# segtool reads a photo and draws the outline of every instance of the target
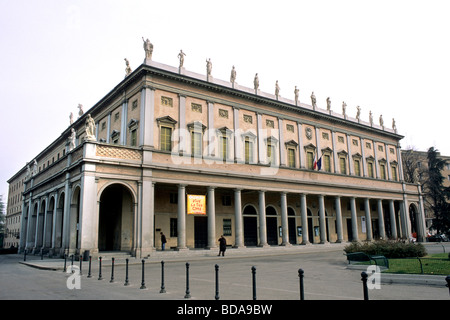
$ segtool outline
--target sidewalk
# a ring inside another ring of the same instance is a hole
[[[334,243],[329,243],[325,244],[292,245],[287,247],[277,246],[262,248],[258,247],[238,248],[227,248],[224,259],[271,256],[284,255],[293,255],[310,253],[342,251],[347,244],[345,243],[338,244]],[[159,251],[155,251],[151,253],[149,258],[144,259],[146,263],[159,263],[162,261],[182,262],[213,259],[217,258],[219,249],[218,247],[213,249],[189,249],[178,251],[173,250]],[[49,258],[44,256],[43,260],[37,255],[27,255],[27,261],[19,261],[19,263],[32,267],[45,270],[64,270],[64,259],[58,258]],[[115,265],[126,265],[125,259],[129,258],[129,265],[138,264],[142,264],[142,259],[129,256],[121,252],[112,253],[111,251],[106,253],[102,254],[102,266],[110,266],[113,256],[115,259]],[[71,264],[71,260],[69,256],[66,261],[67,266]],[[83,266],[87,265],[89,261],[83,261]],[[74,261],[74,265],[79,265],[79,261]]]

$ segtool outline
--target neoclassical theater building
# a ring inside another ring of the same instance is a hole
[[[424,239],[424,217],[420,185],[404,183],[398,129],[361,119],[359,113],[353,118],[344,108],[337,113],[329,108],[319,108],[313,98],[310,105],[300,102],[293,87],[291,100],[280,96],[277,82],[274,95],[259,91],[257,75],[253,89],[238,84],[233,69],[229,82],[213,78],[210,60],[204,75],[188,71],[183,66],[184,55],[180,52],[180,66],[174,67],[152,61],[148,53],[143,63],[133,72],[127,66],[126,77],[96,104],[84,112],[80,106],[80,116],[54,141],[8,181],[18,195],[14,212],[20,216],[20,251],[82,254],[87,251],[92,255],[107,251],[123,251],[137,257],[146,257],[153,251],[161,249],[161,231],[167,238],[166,250],[184,250],[196,248],[217,248],[219,236],[224,235],[228,244],[236,248],[298,245],[321,244],[337,242],[408,238],[412,229],[418,230],[418,240]]]

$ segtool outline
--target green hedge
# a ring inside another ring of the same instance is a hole
[[[424,257],[427,253],[425,247],[420,243],[406,243],[399,241],[380,240],[368,243],[353,242],[349,245],[344,248],[345,253],[363,252],[369,255],[382,255],[388,258],[395,258],[418,257]]]

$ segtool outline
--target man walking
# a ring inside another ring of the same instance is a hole
[[[165,245],[167,241],[166,242],[166,238],[164,234],[162,233],[164,232],[160,232],[161,238],[162,247],[162,251],[166,250],[165,249]]]
[[[226,240],[222,234],[221,236],[218,241],[219,241],[219,251],[220,249],[218,256],[220,256],[221,252],[223,257],[226,249]]]

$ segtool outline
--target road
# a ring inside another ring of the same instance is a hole
[[[110,261],[104,261],[102,272],[103,280],[99,280],[98,260],[92,263],[91,273],[92,277],[88,278],[88,270],[87,261],[83,264],[82,275],[65,273],[61,269],[53,270],[42,270],[22,264],[23,255],[0,255],[0,300],[7,300],[101,300],[105,299],[122,300],[215,300],[215,265],[219,265],[219,300],[251,300],[253,296],[252,267],[256,267],[256,296],[258,300],[299,300],[299,283],[298,270],[304,269],[304,282],[305,300],[363,300],[361,270],[349,270],[341,249],[327,252],[308,252],[273,254],[265,256],[235,256],[217,257],[168,259],[164,266],[164,277],[165,293],[160,293],[161,285],[161,259],[151,258],[145,261],[144,272],[145,289],[140,289],[142,282],[142,265],[140,260],[132,259],[129,266],[129,285],[125,287],[125,269],[124,260],[116,260],[114,270],[114,280],[110,283],[112,270]],[[369,290],[369,300],[449,300],[449,291],[444,282],[442,287],[410,284],[382,284],[380,289]],[[189,261],[189,299],[185,299],[186,289],[186,261]],[[39,263],[40,258],[36,256],[28,256],[26,261]],[[56,266],[61,267],[63,261],[45,258]],[[442,252],[442,247],[432,246],[430,253],[434,250]]]

